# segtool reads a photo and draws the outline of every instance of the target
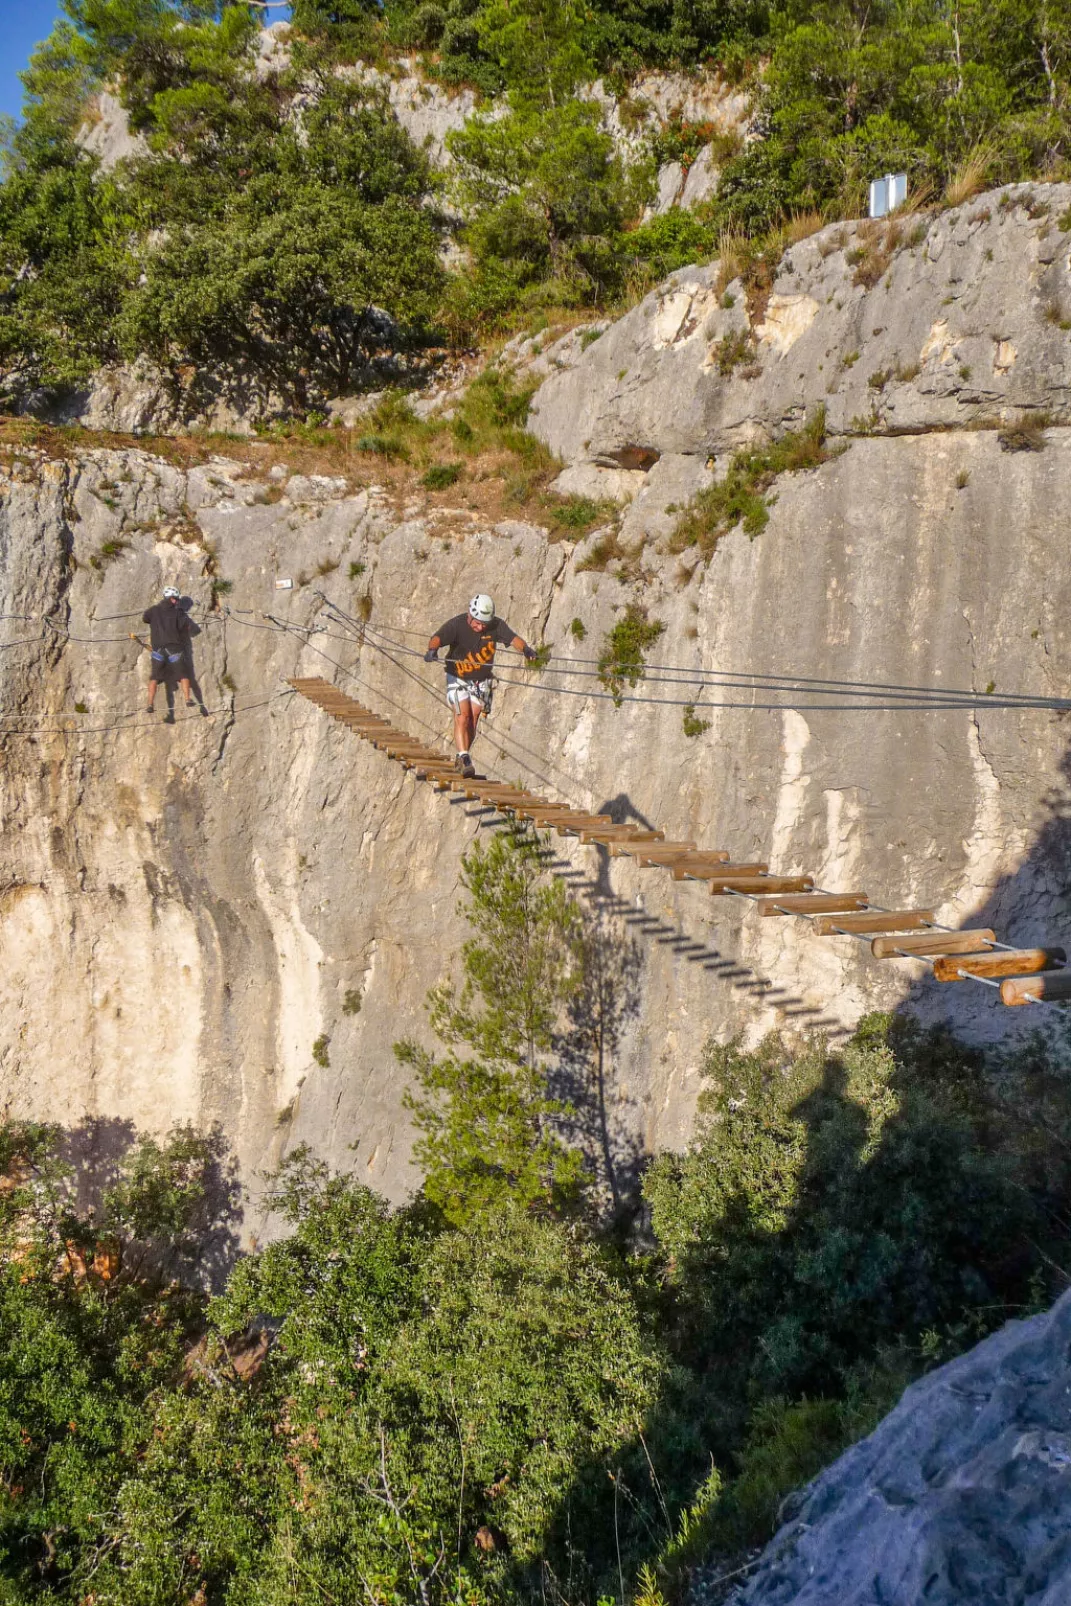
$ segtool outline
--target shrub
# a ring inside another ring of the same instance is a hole
[[[1049,424],[1048,414],[1042,413],[1027,413],[1016,423],[1005,427],[998,432],[998,441],[1002,450],[1013,452],[1024,451],[1042,451],[1046,444],[1045,431]]]
[[[813,469],[834,455],[825,446],[825,409],[819,409],[799,431],[790,431],[766,448],[745,448],[733,456],[724,478],[696,495],[677,527],[670,544],[672,551],[682,551],[686,546],[697,545],[708,556],[721,538],[740,523],[751,540],[765,528],[769,518],[769,489],[781,473]]]
[[[718,1357],[724,1385],[791,1397],[839,1392],[850,1369],[893,1337],[918,1346],[925,1333],[976,1321],[984,1331],[1010,1306],[1031,1299],[1026,1242],[1040,1227],[1038,1207],[991,1144],[993,1113],[979,1058],[941,1033],[869,1016],[843,1051],[832,1053],[818,1039],[796,1050],[774,1035],[750,1054],[735,1044],[709,1050],[696,1137],[685,1157],[661,1156],[652,1164],[645,1186],[655,1229],[686,1307],[689,1342]]]
[[[685,736],[691,738],[698,737],[710,728],[710,721],[697,717],[695,704],[688,704],[683,707],[682,718],[682,729]]]
[[[616,707],[621,706],[625,684],[635,687],[644,676],[645,653],[659,638],[665,630],[664,622],[649,619],[645,611],[639,605],[629,603],[624,613],[607,634],[598,661],[598,674],[603,685],[610,691]]]
[[[552,524],[565,531],[581,533],[590,529],[606,516],[613,505],[582,496],[572,495],[548,502],[548,508]]]
[[[454,485],[461,478],[463,471],[462,465],[458,463],[438,463],[431,466],[422,477],[421,484],[426,488],[432,490],[442,490]]]

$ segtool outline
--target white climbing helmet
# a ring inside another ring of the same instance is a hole
[[[163,597],[166,599],[179,599],[181,594],[178,589],[172,586],[168,586],[163,589]]]
[[[486,594],[481,593],[475,595],[470,602],[468,609],[469,616],[483,623],[489,623],[494,616],[494,606],[492,598]]]

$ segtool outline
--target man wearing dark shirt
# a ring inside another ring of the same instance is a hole
[[[439,648],[446,647],[446,699],[454,714],[454,727],[457,752],[456,767],[467,775],[475,773],[470,751],[481,715],[491,710],[493,662],[498,645],[509,645],[530,660],[536,657],[535,651],[502,620],[495,618],[493,600],[485,594],[477,594],[469,604],[468,612],[451,618],[430,638],[425,661],[436,661]]]
[[[152,714],[158,683],[166,684],[178,673],[187,708],[193,706],[187,668],[187,652],[190,636],[190,622],[187,613],[179,606],[180,592],[170,585],[163,590],[163,600],[146,610],[142,621],[150,626],[151,664],[147,711]],[[169,710],[167,721],[173,721],[173,715]]]

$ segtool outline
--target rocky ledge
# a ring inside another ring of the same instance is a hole
[[[796,1516],[771,1542],[750,1582],[733,1596],[732,1606],[946,1606],[1064,1606],[1071,1597],[1071,1293],[1046,1314],[1008,1325],[973,1350],[908,1389],[899,1405],[871,1436],[850,1450],[808,1488]]]
[[[822,407],[828,433],[850,437],[996,428],[1029,410],[1065,422],[1071,410],[1071,185],[1021,185],[990,192],[948,212],[827,226],[789,245],[775,268],[741,258],[681,270],[544,382],[533,403],[529,427],[567,463],[560,490],[629,502],[622,537],[627,548],[673,528],[675,510],[722,472],[735,449],[771,440]]]

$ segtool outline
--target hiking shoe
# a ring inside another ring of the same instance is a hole
[[[194,699],[190,698],[186,700],[185,706],[189,709],[196,706]]]
[[[463,774],[467,777],[471,777],[475,775],[475,767],[470,755],[467,753],[460,755],[460,768]]]
[[[169,710],[164,718],[163,723],[173,725],[175,722],[175,718],[173,710]]]
[[[146,713],[149,715],[155,715],[156,710],[153,705],[149,704],[150,705],[146,705]]]

